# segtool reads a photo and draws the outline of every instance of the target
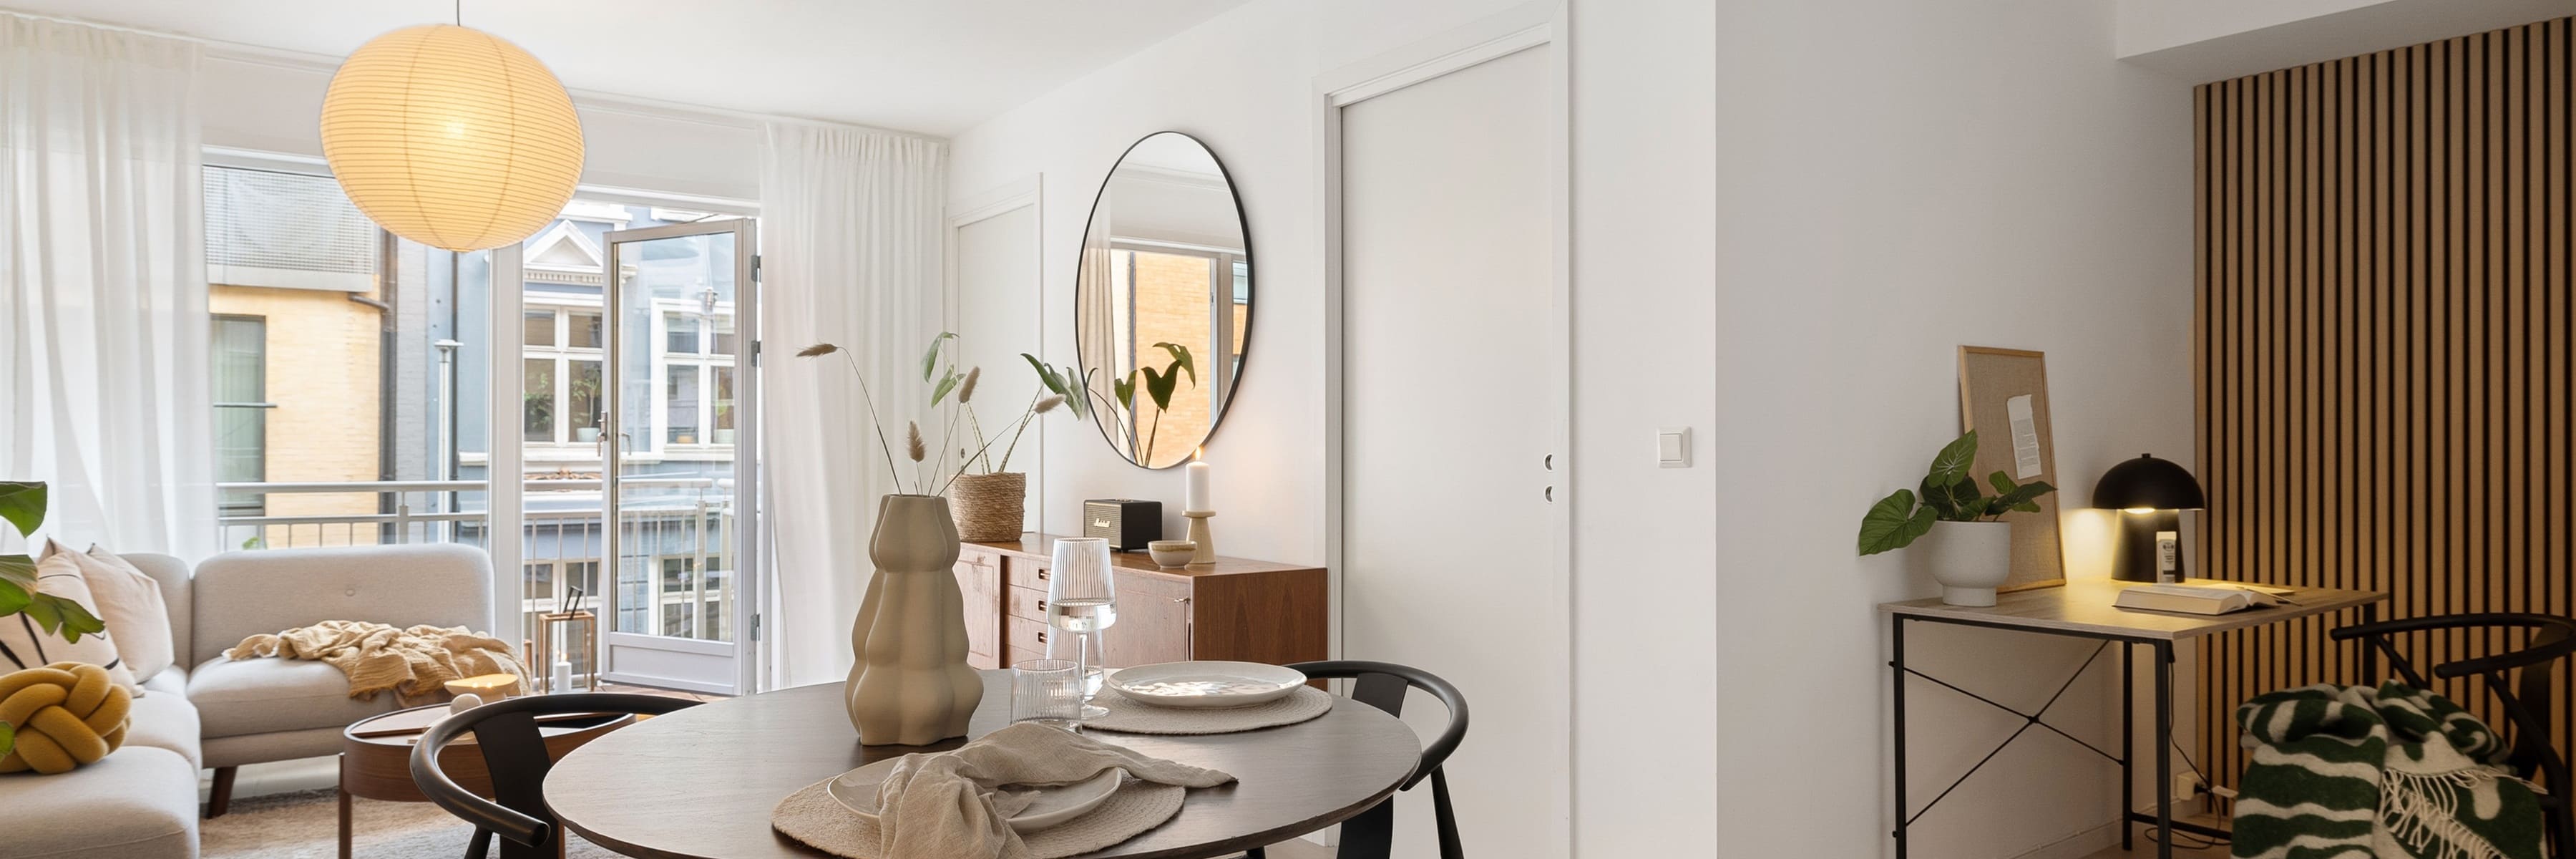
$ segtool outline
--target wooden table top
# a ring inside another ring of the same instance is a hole
[[[827,855],[775,833],[769,825],[772,808],[790,793],[870,762],[913,752],[953,749],[959,741],[928,747],[860,746],[846,716],[840,683],[826,683],[705,704],[609,733],[556,763],[544,784],[548,805],[563,824],[594,843],[643,859],[755,859]],[[1154,829],[1083,859],[1186,859],[1222,856],[1296,837],[1355,816],[1390,795],[1420,760],[1419,739],[1403,722],[1363,703],[1339,698],[1327,715],[1295,725],[1222,735],[1168,736],[1098,733],[1094,736],[1144,754],[1225,771],[1239,778],[1234,784],[1190,791],[1181,813]],[[1008,672],[984,670],[985,695],[970,723],[970,735],[980,736],[1007,724],[1010,693]]]
[[[2202,615],[2121,609],[2112,604],[2120,590],[2140,583],[2101,579],[2071,580],[2064,586],[2031,589],[2000,594],[1994,607],[1968,607],[1945,605],[1937,598],[1880,604],[1881,611],[1926,619],[2017,627],[2142,640],[2178,640],[2343,610],[2389,599],[2387,592],[2308,588],[2291,589],[2287,604],[2263,606],[2222,615]],[[2192,578],[2185,585],[2230,585],[2239,583]]]

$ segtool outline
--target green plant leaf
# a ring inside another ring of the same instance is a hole
[[[1167,411],[1179,380],[1179,374],[1168,368],[1160,374],[1149,368],[1141,368],[1144,374],[1147,391],[1159,410]]]
[[[943,332],[933,338],[922,360],[921,378],[927,383],[934,377],[943,343],[956,339],[957,335],[952,332]]]
[[[1927,476],[1919,488],[1923,504],[1935,513],[1937,519],[1949,521],[1967,521],[1973,518],[1972,508],[1982,509],[1982,495],[1972,482],[1963,480],[1944,484],[1938,483],[1934,476]]]
[[[1938,483],[1945,485],[1966,480],[1968,470],[1972,465],[1977,447],[1977,433],[1972,429],[1947,445],[1938,453],[1930,465],[1927,480],[1936,479]]]
[[[47,507],[47,495],[46,484],[39,482],[0,482],[0,518],[10,522],[23,536],[32,534],[44,520]]]
[[[1988,508],[1992,515],[2000,516],[2004,511],[2041,512],[2042,508],[2036,503],[2036,499],[2055,491],[2055,487],[2043,481],[2035,481],[2018,485],[1996,497]],[[2002,472],[1997,472],[1994,478],[2003,478]]]
[[[936,382],[930,403],[933,407],[940,405],[946,395],[953,391],[962,377],[952,371]]]
[[[104,622],[75,601],[64,597],[39,593],[31,606],[49,604],[57,622],[47,626],[41,618],[37,621],[50,632],[54,632],[76,644],[84,634],[94,635],[106,633]]]
[[[1866,556],[1905,547],[1928,531],[1936,520],[1930,507],[1917,507],[1914,492],[1900,489],[1873,505],[1862,521],[1857,542],[1858,554]]]
[[[1115,397],[1121,406],[1131,412],[1134,410],[1134,396],[1136,387],[1135,380],[1137,373],[1132,371],[1124,378],[1113,381],[1112,386]]]
[[[0,721],[0,757],[6,757],[14,748],[14,738],[15,730],[10,724],[4,721]]]
[[[1164,349],[1174,357],[1173,365],[1186,372],[1194,386],[1198,384],[1192,354],[1186,347],[1168,342],[1159,342],[1153,345]],[[1170,374],[1173,370],[1166,368],[1165,373]]]
[[[32,602],[33,594],[29,589],[13,582],[0,581],[0,618],[15,614],[25,609]]]
[[[1057,376],[1051,367],[1028,353],[1021,353],[1021,357],[1027,361],[1041,380],[1041,384],[1054,394],[1070,397],[1071,395],[1066,389],[1064,381]]]

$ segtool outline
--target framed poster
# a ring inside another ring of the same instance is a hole
[[[2001,470],[2019,484],[2036,480],[2062,487],[2055,470],[2043,352],[1990,347],[1962,346],[1959,352],[1959,386],[1962,430],[1979,430],[1978,449],[1970,472],[1985,489],[1986,476]],[[2002,518],[2012,529],[2011,573],[1999,592],[2064,585],[2059,509],[2062,492],[2053,492],[2037,499],[2039,512],[2007,512]]]

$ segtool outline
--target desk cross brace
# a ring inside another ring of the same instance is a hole
[[[2024,719],[2025,723],[1954,780],[1929,802],[1904,820],[1910,826],[1926,814],[2033,726],[2048,730],[2115,764],[2127,766],[2127,761],[2044,721],[2044,716],[2103,654],[2111,642],[2106,640],[2099,644],[2045,703],[2034,712],[2026,713],[1915,669],[1890,662],[1890,666],[1903,674],[1915,676]]]

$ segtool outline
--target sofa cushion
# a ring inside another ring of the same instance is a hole
[[[173,629],[159,583],[126,560],[95,545],[84,553],[71,552],[49,541],[49,549],[69,556],[81,572],[124,664],[139,678],[148,678],[174,665]]]
[[[350,699],[348,679],[339,669],[322,662],[273,658],[258,658],[236,661],[219,655],[199,666],[187,679],[187,699],[197,707],[204,737],[211,738],[306,729],[343,727],[358,720],[398,708],[396,695],[379,693],[373,701]]]
[[[0,809],[7,809],[6,838],[0,838],[0,854],[15,859],[193,859],[197,855],[198,823],[196,767],[165,749],[128,745],[94,763],[60,775],[0,774]]]
[[[186,673],[174,666],[144,681],[143,686],[150,694],[134,699],[125,743],[126,747],[145,746],[159,748],[173,752],[188,760],[192,767],[202,766],[199,714],[185,695]]]
[[[126,553],[118,556],[156,581],[160,588],[164,603],[168,611],[173,643],[173,664],[184,669],[197,663],[192,654],[193,615],[192,570],[188,564],[173,556],[148,553]]]
[[[0,618],[0,673],[45,666],[58,662],[77,662],[103,666],[114,682],[138,693],[137,677],[122,662],[115,645],[108,635],[81,635],[78,641],[69,641],[57,633],[46,632],[25,611]],[[68,552],[57,552],[36,562],[37,592],[73,600],[95,617],[100,613],[80,568]]]

